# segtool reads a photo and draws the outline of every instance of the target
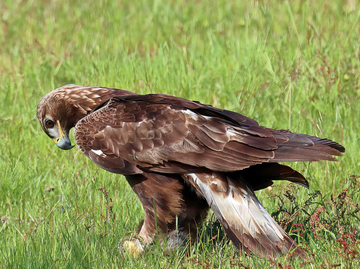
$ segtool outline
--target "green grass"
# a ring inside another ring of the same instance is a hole
[[[227,267],[320,268],[355,268],[359,266],[360,239],[359,234],[360,213],[355,210],[360,201],[360,182],[354,175],[359,175],[360,157],[360,117],[359,60],[360,8],[356,1],[234,1],[230,0],[210,1],[88,1],[5,1],[0,2],[0,161],[0,267],[5,268],[148,268],[209,268]],[[35,117],[37,103],[45,93],[68,83],[116,87],[140,93],[166,93],[236,111],[256,119],[261,125],[330,138],[344,145],[347,150],[339,162],[297,163],[291,165],[309,178],[310,191],[284,183],[276,183],[272,192],[264,189],[257,194],[265,206],[288,230],[296,228],[295,223],[304,225],[304,231],[291,232],[301,245],[307,249],[311,259],[305,266],[301,260],[280,257],[274,261],[240,255],[229,243],[213,217],[199,229],[200,242],[166,255],[161,246],[154,244],[138,259],[118,253],[118,244],[120,239],[131,235],[143,216],[141,205],[135,195],[122,177],[102,171],[76,149],[61,152],[43,132]],[[107,215],[106,201],[98,188],[106,186],[113,203],[114,221]],[[322,192],[311,201],[310,197],[316,191]],[[352,257],[351,248],[358,252]],[[54,191],[46,191],[50,185]]]

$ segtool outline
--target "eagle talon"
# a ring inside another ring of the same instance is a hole
[[[140,254],[144,252],[144,249],[139,239],[133,238],[129,240],[125,240],[122,245],[122,246],[118,247],[120,248],[120,251],[124,252],[124,255],[131,255],[135,258],[138,258]],[[120,246],[121,244],[123,242],[120,242]]]

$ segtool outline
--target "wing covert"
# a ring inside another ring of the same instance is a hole
[[[216,114],[210,116],[199,114],[181,104],[168,100],[160,102],[158,95],[142,96],[137,95],[118,98],[113,98],[104,106],[85,117],[76,125],[75,134],[77,143],[82,151],[90,157],[94,151],[100,153],[97,158],[105,159],[109,156],[121,159],[126,163],[130,163],[137,167],[151,170],[153,168],[158,170],[172,162],[220,171],[233,171],[242,169],[258,163],[266,162],[275,156],[273,150],[277,148],[276,140],[266,128],[255,126],[242,126],[223,118]],[[190,103],[193,105],[184,104],[190,107],[196,107],[201,105],[197,103]],[[154,100],[149,99],[153,96]]]

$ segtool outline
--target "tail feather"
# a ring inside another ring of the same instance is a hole
[[[308,135],[293,133],[289,131],[283,130],[273,130],[273,136],[277,139],[278,147],[275,151],[275,157],[269,162],[283,162],[306,161],[315,161],[324,160],[336,161],[338,160],[332,156],[342,156],[342,153],[345,152],[345,148],[341,145],[335,142],[328,139],[324,139]]]
[[[297,255],[305,258],[306,254],[302,249],[298,248],[296,243],[276,222],[263,207],[252,190],[243,179],[236,178],[232,178],[230,174],[218,173],[198,173],[187,175],[190,182],[200,189],[213,211],[224,228],[225,231],[236,247],[248,253],[252,252],[264,257],[274,257],[280,254],[287,254],[292,251]]]
[[[318,144],[325,145],[334,149],[342,153],[344,153],[345,152],[345,148],[341,145],[338,143],[331,140],[325,138],[325,139],[320,138],[308,135],[304,135],[311,140],[316,144]],[[338,155],[336,156],[342,156],[340,155],[336,154]]]
[[[286,180],[300,185],[304,187],[309,188],[308,182],[303,175],[288,166],[275,163],[261,163],[263,164],[258,164],[245,169],[234,173],[233,178],[237,178],[242,177],[246,179],[248,183],[254,191],[265,188],[272,185],[274,180]]]
[[[318,161],[323,160],[336,161],[338,160],[331,155],[341,156],[341,153],[334,149],[323,145],[316,144],[311,147],[295,147],[284,145],[286,146],[280,146],[275,152],[275,157],[268,162],[285,162],[306,161]]]

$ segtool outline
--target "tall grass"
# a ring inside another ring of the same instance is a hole
[[[56,1],[10,1],[0,1],[0,99],[2,104],[0,113],[0,268],[67,268],[112,267],[116,268],[173,267],[236,267],[255,268],[259,267],[290,268],[304,267],[325,268],[356,268],[359,264],[359,164],[360,157],[359,136],[360,132],[359,45],[359,7],[356,1],[299,1],[176,1]],[[161,246],[154,244],[137,260],[118,251],[119,239],[133,235],[134,229],[143,217],[141,205],[123,178],[101,170],[77,150],[61,151],[44,134],[35,118],[36,106],[42,96],[53,89],[68,83],[116,87],[140,93],[166,93],[236,111],[256,119],[261,125],[330,138],[344,145],[347,150],[339,162],[295,163],[291,165],[309,179],[310,191],[284,183],[276,183],[272,190],[264,190],[257,192],[262,203],[308,252],[311,258],[308,262],[282,256],[272,261],[241,255],[226,238],[213,216],[199,230],[199,242],[166,255]],[[109,191],[114,215],[107,211],[108,203],[99,189],[104,186]]]

